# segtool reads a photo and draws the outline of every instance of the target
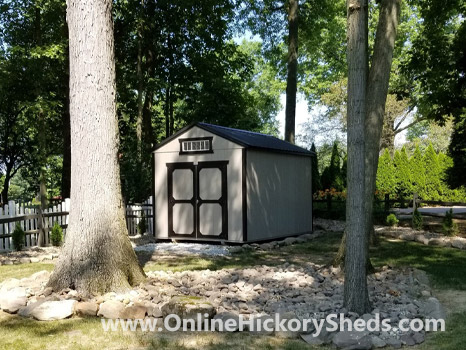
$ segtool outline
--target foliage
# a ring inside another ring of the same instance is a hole
[[[67,41],[65,15],[65,2],[58,0],[28,1],[20,0],[10,1],[0,0],[0,44],[0,113],[0,171],[9,180],[4,183],[3,195],[7,198],[9,182],[21,171],[36,171],[45,165],[47,157],[59,154],[62,150],[62,124],[68,91],[66,53]],[[38,186],[39,178],[35,177],[33,185]]]
[[[409,142],[404,144],[408,153],[413,153],[415,148],[418,146],[423,153],[429,146],[431,144],[435,152],[447,153],[448,151],[454,125],[453,120],[450,118],[445,120],[445,122],[442,126],[438,122],[425,120],[408,128],[406,137]]]
[[[382,154],[379,159],[376,183],[377,192],[384,194],[390,194],[392,197],[411,198],[415,191],[423,200],[442,201],[466,202],[466,188],[451,189],[447,182],[447,173],[452,165],[452,161],[449,156],[441,152],[437,153],[433,146],[430,142],[426,149],[421,152],[421,147],[417,146],[413,155],[409,158],[405,147],[396,151],[392,159],[387,149]]]
[[[232,33],[229,26],[235,14],[234,8],[235,2],[230,0],[210,0],[194,2],[190,0],[173,2],[164,1],[150,2],[118,2],[114,5],[118,107],[120,133],[121,173],[123,192],[126,201],[141,202],[151,194],[152,182],[151,172],[152,168],[150,153],[154,145],[189,123],[200,121],[273,134],[279,133],[275,117],[281,107],[279,97],[284,86],[276,78],[276,68],[265,60],[262,54],[262,43],[245,41],[239,45],[232,41]],[[143,118],[142,138],[138,135],[137,126],[141,105]],[[141,142],[143,151],[140,156]]]
[[[450,210],[445,213],[445,216],[443,220],[442,227],[443,233],[448,236],[456,236],[458,233],[458,225],[457,223],[453,221],[453,211],[450,207]]]
[[[464,19],[466,15],[466,3],[462,0],[454,0],[446,2],[424,1],[414,0],[413,4],[419,9],[419,13],[423,20],[418,23],[417,34],[412,40],[402,68],[403,73],[418,97],[415,102],[421,115],[441,122],[450,117],[454,117],[454,128],[449,148],[450,154],[453,160],[453,166],[449,171],[449,182],[451,186],[458,187],[466,184],[464,174],[466,170],[466,122],[465,96],[466,88],[465,80],[466,72],[466,23]]]
[[[323,189],[327,189],[334,188],[339,191],[343,190],[345,186],[344,181],[346,174],[342,174],[342,164],[340,155],[340,151],[338,146],[338,142],[334,142],[331,156],[330,160],[330,164],[323,170],[321,180]]]
[[[379,158],[378,168],[377,172],[376,185],[377,190],[383,194],[387,194],[394,193],[396,188],[396,175],[394,163],[387,148]]]
[[[423,226],[423,218],[417,207],[416,207],[412,215],[412,227],[416,230],[422,230]]]
[[[55,222],[52,228],[50,236],[50,239],[53,246],[59,246],[62,244],[63,240],[63,232],[62,228],[58,222]]]
[[[424,160],[419,147],[416,147],[413,156],[409,160],[409,169],[411,176],[412,184],[412,188],[413,192],[417,193],[422,197],[420,198],[424,198],[423,194],[425,193],[426,179],[424,164]]]
[[[394,227],[396,227],[398,225],[399,221],[396,216],[396,215],[392,213],[393,214],[389,214],[386,218],[386,222],[389,226]]]
[[[16,251],[20,251],[23,249],[25,242],[25,233],[20,224],[21,223],[17,223],[14,230],[12,234],[12,240],[13,246]]]
[[[395,152],[393,160],[395,168],[396,180],[397,185],[396,192],[400,197],[404,198],[412,196],[414,189],[412,183],[412,177],[411,170],[409,166],[409,160],[404,146],[400,151]]]
[[[144,211],[142,211],[141,219],[140,220],[137,226],[137,228],[138,234],[143,235],[147,232],[147,229],[146,216]]]
[[[313,198],[317,200],[319,200],[328,199],[329,197],[333,200],[345,200],[346,198],[346,192],[344,191],[338,191],[334,188],[330,188],[330,189],[321,190],[314,193]]]

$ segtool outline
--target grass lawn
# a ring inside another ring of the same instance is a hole
[[[316,349],[327,350],[327,347],[311,347],[301,341],[279,339],[272,337],[253,336],[246,333],[223,334],[215,333],[162,333],[158,334],[137,332],[103,332],[99,319],[72,319],[54,322],[40,322],[21,318],[0,312],[0,349],[175,349],[179,350],[190,349],[282,349],[286,350],[301,349]],[[446,332],[429,335],[425,344],[412,348],[421,350],[440,349],[463,349],[466,342],[466,252],[455,249],[427,246],[412,242],[397,241],[382,239],[379,247],[371,248],[371,256],[375,268],[385,265],[398,266],[413,266],[426,271],[431,278],[435,293],[450,312]],[[227,257],[204,258],[198,257],[162,257],[159,262],[148,262],[144,267],[145,271],[156,270],[169,270],[173,271],[232,268],[240,268],[263,264],[274,265],[281,264],[286,261],[298,265],[307,261],[312,261],[322,264],[328,263],[336,252],[341,238],[341,234],[328,234],[311,242],[282,248],[269,252],[252,251]],[[13,277],[19,278],[28,276],[37,271],[53,269],[53,264],[40,264],[0,266],[0,281]]]

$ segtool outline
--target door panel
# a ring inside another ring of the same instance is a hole
[[[171,238],[196,238],[196,198],[195,191],[196,189],[195,168],[193,163],[167,163],[167,170],[168,198],[168,236]]]
[[[224,239],[228,239],[228,219],[227,196],[227,167],[228,161],[213,161],[211,162],[199,162],[197,166],[198,187],[197,196],[197,238]]]
[[[216,236],[220,236],[222,233],[222,207],[220,204],[212,203],[203,203],[199,208],[199,230],[201,235]]]
[[[216,168],[200,168],[198,177],[199,181],[199,195],[200,199],[205,200],[219,200],[222,195],[222,173],[220,169]]]
[[[191,235],[194,231],[194,206],[190,203],[176,203],[173,207],[173,230],[176,235]]]
[[[194,194],[193,178],[194,174],[192,169],[174,169],[172,176],[173,176],[173,198],[176,200],[189,200],[193,198]]]

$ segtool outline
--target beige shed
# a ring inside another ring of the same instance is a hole
[[[269,135],[203,123],[194,123],[184,128],[161,143],[154,149],[154,225],[156,239],[168,239],[206,241],[247,242],[262,241],[312,232],[312,203],[311,158],[315,154],[307,150]]]

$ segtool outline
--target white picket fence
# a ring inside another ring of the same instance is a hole
[[[126,220],[128,231],[130,236],[138,234],[138,225],[143,218],[146,222],[146,230],[145,234],[153,235],[154,232],[153,227],[153,214],[152,196],[141,204],[130,204],[126,205]]]
[[[39,227],[40,214],[38,206],[35,206],[30,203],[15,203],[15,201],[10,201],[2,209],[0,206],[0,250],[12,250],[13,248],[11,236],[18,222],[25,232],[25,246],[30,247],[38,245]],[[126,205],[126,221],[129,234],[131,236],[138,234],[138,225],[142,219],[146,220],[146,235],[153,235],[153,216],[152,197],[141,204],[134,204]],[[50,241],[49,237],[51,229],[57,221],[63,229],[65,236],[68,224],[69,212],[71,203],[70,199],[66,199],[60,203],[54,205],[44,211],[43,216],[45,224],[44,229],[47,234],[45,236],[45,244],[48,245]]]

